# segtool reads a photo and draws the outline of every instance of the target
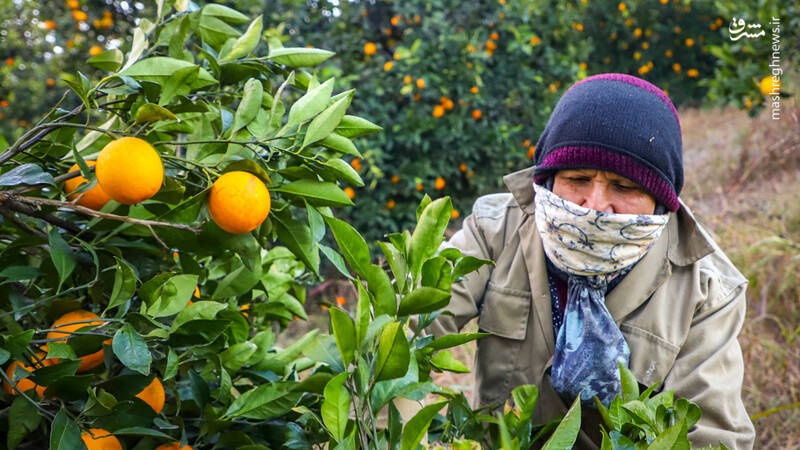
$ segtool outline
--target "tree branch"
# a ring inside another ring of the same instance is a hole
[[[10,196],[0,192],[0,205],[7,204],[10,209],[15,210],[22,213],[39,217],[55,225],[77,234],[85,231],[76,227],[71,223],[62,219],[49,214],[43,215],[37,212],[35,207],[45,205],[70,209],[89,216],[150,227],[168,227],[200,233],[200,229],[189,225],[142,219],[138,219],[99,211],[69,202],[37,197],[17,196]]]

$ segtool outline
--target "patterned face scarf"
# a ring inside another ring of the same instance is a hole
[[[630,351],[625,339],[605,305],[605,296],[609,281],[628,272],[646,253],[664,229],[668,219],[668,215],[644,215],[604,213],[577,205],[559,197],[544,187],[535,184],[535,218],[545,252],[552,264],[567,274],[567,301],[562,325],[557,334],[551,377],[554,389],[568,401],[580,396],[583,404],[593,405],[593,397],[597,396],[606,407],[621,390],[618,363],[628,366]]]

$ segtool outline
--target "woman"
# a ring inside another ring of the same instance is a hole
[[[600,418],[593,408],[595,395],[606,405],[620,390],[618,361],[628,366],[642,385],[664,382],[661,387],[698,404],[704,415],[688,435],[694,447],[723,444],[733,449],[752,449],[755,432],[742,403],[743,358],[737,337],[744,319],[746,281],[678,198],[683,184],[681,130],[677,110],[659,88],[639,78],[621,74],[601,74],[582,80],[570,88],[558,102],[538,142],[534,167],[504,177],[509,193],[479,197],[462,228],[447,242],[467,254],[495,261],[455,285],[448,315],[441,316],[433,328],[435,334],[455,332],[476,316],[480,330],[491,334],[477,342],[475,405],[503,405],[516,385],[535,384],[540,390],[534,421],[541,424],[560,416],[580,394],[585,413],[577,448],[598,448]]]

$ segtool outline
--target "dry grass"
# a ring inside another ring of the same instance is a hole
[[[800,296],[798,277],[800,270],[800,108],[796,99],[785,100],[782,120],[771,120],[767,111],[754,119],[736,110],[696,110],[683,112],[687,177],[684,199],[717,237],[719,243],[750,281],[748,296],[748,316],[740,338],[746,361],[744,398],[757,430],[756,449],[800,449],[800,364],[800,310],[796,307]]]

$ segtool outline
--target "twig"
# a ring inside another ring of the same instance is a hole
[[[18,228],[30,234],[38,237],[44,240],[47,240],[47,235],[38,230],[29,226],[18,218],[10,211],[4,208],[0,208],[0,214],[7,220],[13,224]]]
[[[59,127],[64,125],[65,121],[70,119],[80,114],[84,109],[84,105],[80,105],[75,108],[61,117],[57,121],[44,125],[35,127],[23,135],[15,144],[10,147],[2,154],[0,154],[0,165],[12,158],[17,154],[24,151],[45,137],[45,136]]]
[[[168,227],[200,233],[200,229],[189,225],[135,218],[97,211],[74,203],[44,198],[21,196],[7,196],[0,192],[0,204],[5,204],[18,205],[22,203],[36,206],[45,205],[71,209],[77,212],[94,217],[123,222],[150,227],[156,226],[163,227]],[[42,217],[55,225],[60,225],[49,220],[54,219],[57,221],[66,222],[48,214],[49,218]],[[74,225],[69,225],[66,229],[71,231]],[[76,232],[82,232],[79,228]]]
[[[70,233],[77,234],[83,231],[73,223],[48,213],[45,213],[34,206],[39,206],[37,205],[31,206],[31,203],[27,202],[23,203],[15,200],[24,197],[6,197],[3,199],[4,196],[0,195],[0,204],[8,207],[8,209],[30,216],[39,218],[70,232]]]

